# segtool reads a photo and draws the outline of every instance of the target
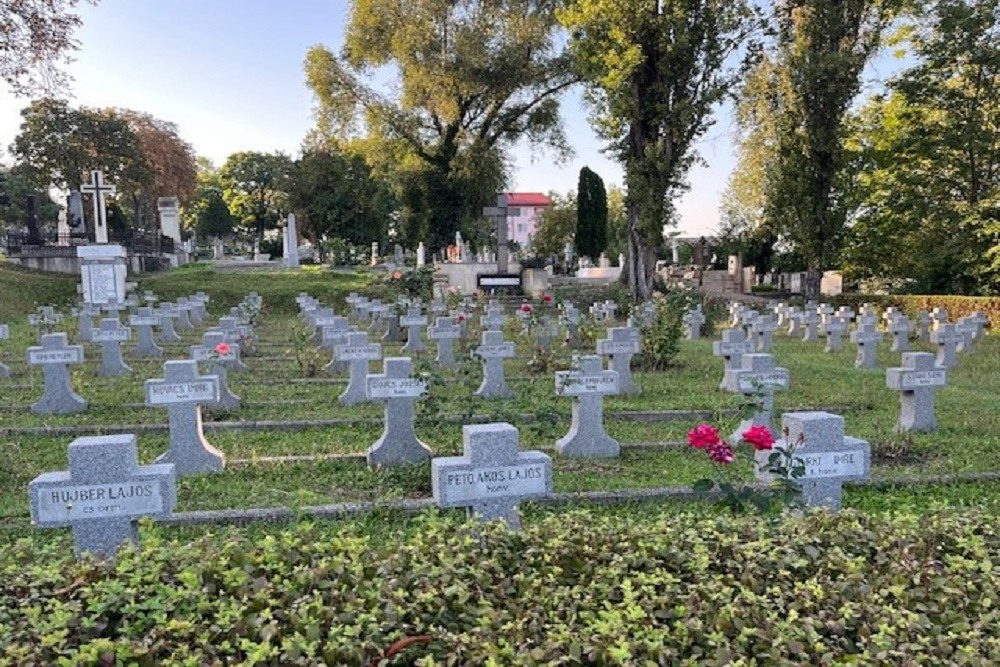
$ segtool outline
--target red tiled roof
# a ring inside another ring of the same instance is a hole
[[[521,206],[528,207],[533,206],[540,207],[549,206],[553,203],[548,196],[542,193],[506,193],[508,206]]]

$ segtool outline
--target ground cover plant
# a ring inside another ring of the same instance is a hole
[[[955,593],[961,577],[996,578],[996,536],[980,523],[1000,506],[1000,484],[987,476],[1000,468],[1000,345],[992,335],[961,361],[937,396],[938,432],[901,438],[893,433],[899,395],[885,387],[884,368],[900,362],[885,344],[879,352],[880,370],[855,370],[852,347],[827,355],[820,346],[777,336],[775,358],[790,371],[792,388],[775,396],[778,411],[819,407],[845,416],[848,433],[873,443],[873,480],[936,480],[942,475],[979,475],[975,482],[919,485],[890,484],[846,490],[844,505],[857,511],[845,517],[776,518],[715,528],[720,512],[713,503],[647,503],[592,510],[599,519],[592,547],[569,538],[584,519],[571,507],[528,507],[526,524],[536,537],[489,535],[513,560],[519,549],[576,553],[555,567],[589,573],[587,559],[611,559],[599,576],[657,590],[675,590],[673,578],[644,580],[638,575],[678,538],[683,544],[700,520],[710,529],[692,553],[707,598],[745,580],[726,565],[716,573],[712,561],[734,533],[760,542],[761,567],[776,567],[774,585],[752,590],[767,600],[756,619],[795,611],[810,622],[774,640],[774,627],[753,639],[753,625],[708,625],[709,608],[685,608],[695,626],[685,627],[673,616],[650,620],[650,600],[609,584],[610,608],[560,588],[559,574],[531,570],[523,579],[562,602],[544,602],[544,621],[525,620],[509,638],[498,630],[524,611],[521,603],[491,598],[480,629],[467,613],[445,620],[430,612],[431,597],[418,608],[388,612],[399,591],[389,583],[400,564],[388,568],[359,600],[384,600],[374,611],[358,603],[343,622],[317,609],[340,605],[324,589],[289,588],[283,601],[303,609],[299,620],[260,602],[296,576],[297,556],[270,555],[260,592],[250,586],[207,616],[233,614],[229,635],[195,618],[196,593],[211,597],[191,572],[236,573],[226,555],[247,547],[239,540],[273,540],[330,576],[330,588],[346,590],[372,574],[349,563],[386,561],[393,549],[379,541],[386,530],[415,553],[424,549],[458,549],[442,562],[429,552],[416,561],[437,573],[423,586],[468,586],[468,560],[484,548],[461,523],[459,510],[403,518],[386,512],[344,521],[302,525],[286,533],[278,526],[236,529],[145,527],[143,556],[127,556],[119,563],[160,563],[164,569],[141,574],[93,565],[69,593],[53,595],[77,581],[65,531],[38,531],[29,524],[26,484],[41,472],[66,469],[66,446],[79,433],[139,432],[140,460],[147,463],[166,448],[165,412],[143,406],[142,380],[162,376],[162,360],[129,360],[135,374],[121,378],[96,377],[98,350],[89,345],[87,362],[74,370],[74,387],[91,402],[87,412],[70,416],[34,416],[26,409],[41,393],[41,372],[24,364],[23,351],[36,337],[24,317],[41,303],[22,298],[6,316],[12,340],[0,342],[0,357],[15,373],[0,383],[0,539],[18,546],[0,556],[0,637],[9,665],[49,660],[101,664],[102,655],[163,665],[162,652],[187,642],[193,665],[218,660],[351,664],[451,660],[463,663],[564,660],[565,664],[688,660],[699,665],[757,651],[762,662],[830,662],[853,654],[870,661],[961,662],[996,650],[977,618],[993,618],[987,590],[955,611],[916,609],[919,582],[884,581],[889,594],[873,597],[864,622],[838,635],[829,625],[854,615],[846,589],[801,608],[781,585],[813,591],[793,573],[780,574],[787,549],[799,550],[802,526],[816,526],[821,561],[864,525],[863,549],[848,561],[824,562],[823,586],[851,568],[855,579],[879,582],[882,550],[930,549],[935,535],[921,536],[913,526],[926,514],[957,534],[924,564],[942,577],[930,587]],[[346,407],[336,402],[346,379],[322,373],[310,375],[295,361],[294,296],[303,290],[340,309],[349,290],[392,297],[385,280],[313,270],[272,274],[225,274],[199,267],[139,278],[141,286],[168,298],[205,290],[217,317],[250,291],[261,293],[265,303],[247,373],[230,373],[230,385],[245,401],[236,412],[205,412],[207,438],[230,457],[226,473],[179,479],[177,511],[283,507],[305,517],[310,506],[347,502],[383,502],[430,497],[430,464],[384,470],[367,468],[362,455],[381,432],[382,408],[374,403]],[[461,362],[454,371],[436,368],[431,350],[415,358],[416,369],[431,385],[431,396],[418,405],[417,434],[440,455],[460,453],[462,423],[506,420],[521,429],[521,449],[542,449],[553,455],[555,492],[627,491],[691,484],[711,473],[711,461],[685,444],[685,434],[700,420],[722,423],[734,416],[741,399],[717,389],[723,363],[711,354],[711,340],[680,341],[674,361],[660,372],[634,371],[641,395],[605,399],[606,430],[624,445],[621,458],[595,461],[561,458],[552,447],[568,428],[571,400],[554,396],[553,370],[568,367],[571,350],[557,345],[545,373],[534,372],[519,325],[511,320],[505,333],[524,353],[507,363],[507,378],[516,395],[511,401],[483,401],[472,396],[482,372],[468,354],[479,336],[475,323],[456,349]],[[102,580],[98,595],[169,588],[169,582],[185,581],[184,602],[151,593],[133,610],[136,620],[80,612],[114,605],[89,597],[95,580]],[[612,534],[646,545],[636,532],[652,514],[663,523],[646,526],[665,536],[658,546],[639,546],[636,561],[613,560]],[[183,619],[151,634],[147,626],[175,602]],[[566,626],[594,631],[579,647],[557,639]],[[181,358],[199,336],[183,332],[183,343],[167,346],[167,358]],[[386,655],[395,642],[424,634],[433,638]],[[36,612],[17,610],[16,598],[41,595]],[[893,608],[916,614],[887,627],[880,625]],[[195,652],[210,637],[220,654]],[[385,356],[400,355],[399,344],[383,343]],[[16,272],[22,289],[36,274]],[[50,653],[25,653],[35,640]],[[968,565],[965,538],[980,565]],[[57,280],[51,294],[73,293]],[[197,567],[199,550],[216,554]],[[752,468],[742,464],[738,474],[751,480]]]

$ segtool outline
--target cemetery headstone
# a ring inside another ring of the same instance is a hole
[[[9,326],[5,324],[0,324],[0,341],[9,340]],[[9,366],[6,365],[0,361],[0,379],[6,378],[10,377],[11,373]]]
[[[70,414],[80,412],[87,408],[87,402],[72,389],[68,365],[84,363],[84,353],[81,345],[68,345],[68,339],[65,333],[43,334],[40,346],[28,348],[27,355],[29,365],[42,365],[44,381],[43,397],[30,407],[34,414]]]
[[[561,320],[566,329],[566,341],[569,346],[575,348],[581,345],[580,331],[581,315],[579,310],[571,303],[566,303],[563,308]]]
[[[916,317],[916,335],[917,339],[924,342],[929,341],[929,336],[933,320],[929,314],[925,311],[919,311]]]
[[[949,322],[950,317],[947,309],[940,307],[934,307],[931,312],[931,317],[933,321],[932,329],[936,331]]]
[[[937,346],[936,365],[947,370],[954,368],[957,364],[956,355],[956,348],[961,336],[956,330],[953,324],[946,323],[941,325],[930,333],[930,342]]]
[[[887,330],[891,337],[891,345],[890,350],[894,352],[905,352],[909,350],[909,337],[910,333],[913,329],[912,323],[902,313],[898,313],[888,321]]]
[[[757,351],[767,353],[771,352],[773,348],[773,335],[778,329],[777,321],[771,316],[760,316],[755,321],[753,325],[755,330],[757,346]]]
[[[700,306],[686,312],[683,317],[683,321],[685,334],[685,338],[689,340],[700,340],[702,327],[704,326],[706,319],[704,313],[701,311]]]
[[[496,423],[463,426],[463,455],[456,457],[439,457],[432,460],[432,489],[435,502],[442,507],[468,507],[469,514],[484,521],[502,520],[514,531],[520,527],[518,503],[523,500],[546,495],[552,492],[552,464],[550,456],[538,451],[520,451],[518,430],[509,424]]]
[[[503,363],[503,359],[515,357],[515,345],[504,340],[503,331],[483,331],[482,336],[482,344],[475,350],[475,354],[483,361],[483,382],[476,391],[475,395],[485,398],[508,398],[513,395],[506,382]]]
[[[631,363],[632,357],[640,352],[641,344],[638,330],[630,327],[617,327],[608,329],[608,338],[597,341],[596,348],[598,354],[610,358],[609,369],[615,371],[618,375],[618,393],[624,395],[640,393],[640,388],[634,383],[631,373]]]
[[[454,323],[453,317],[437,317],[435,325],[427,329],[428,338],[437,342],[437,355],[435,360],[438,365],[446,368],[456,366],[456,361],[454,354],[454,342],[461,337],[461,327]]]
[[[805,330],[803,335],[802,340],[808,342],[814,342],[818,340],[817,330],[817,326],[819,323],[819,315],[812,309],[803,312],[801,319],[801,323]]]
[[[421,338],[421,330],[428,325],[428,318],[424,315],[422,315],[419,307],[412,307],[408,309],[406,314],[400,318],[400,325],[407,329],[407,341],[401,351],[411,353],[418,353],[424,351],[425,347]]]
[[[722,357],[724,361],[724,376],[719,388],[734,393],[738,392],[738,386],[731,372],[742,368],[741,359],[742,355],[754,352],[752,344],[746,340],[744,331],[739,328],[723,330],[722,335],[722,341],[713,341],[713,355]]]
[[[91,341],[101,345],[102,355],[101,365],[97,372],[102,376],[119,376],[131,373],[132,369],[125,364],[122,357],[121,344],[131,339],[131,329],[122,325],[119,320],[112,318],[107,318],[102,320],[99,328],[91,332]]]
[[[93,329],[93,317],[99,314],[100,310],[84,303],[79,309],[77,314],[78,326],[76,337],[78,343],[92,342],[91,336]]]
[[[242,398],[232,393],[228,386],[227,363],[238,358],[238,345],[227,343],[223,333],[216,331],[209,331],[202,335],[202,345],[191,346],[189,350],[191,358],[196,361],[205,363],[208,370],[208,374],[216,376],[218,380],[218,400],[211,403],[205,403],[206,407],[222,410],[234,410],[240,408]]]
[[[857,345],[857,355],[855,364],[856,368],[873,369],[878,367],[877,360],[877,348],[883,337],[882,332],[878,331],[873,324],[867,321],[864,321],[858,325],[857,329],[850,334],[851,341]]]
[[[367,460],[369,465],[388,466],[419,462],[432,456],[431,450],[417,438],[414,429],[414,405],[416,400],[426,392],[426,384],[420,379],[412,377],[412,361],[408,358],[385,358],[383,374],[368,375],[367,390],[368,400],[385,402],[383,435],[368,449]]]
[[[826,507],[833,510],[841,509],[842,502],[842,486],[844,482],[868,479],[870,467],[870,446],[868,442],[845,435],[844,420],[841,416],[823,412],[793,412],[783,414],[783,431],[788,434],[778,445],[787,447],[797,442],[795,456],[802,458],[805,464],[805,476],[797,481],[801,488],[801,500],[807,507]],[[758,461],[770,454],[769,449],[758,453]]]
[[[130,316],[129,323],[136,329],[137,337],[137,344],[132,350],[133,356],[144,358],[158,358],[163,356],[163,349],[156,345],[152,327],[160,325],[160,318],[154,314],[151,307],[141,307],[136,315]]]
[[[843,334],[848,330],[848,321],[839,315],[835,315],[828,320],[825,326],[825,335],[826,343],[824,351],[830,353],[842,351],[842,340]]]
[[[224,470],[225,465],[225,455],[206,441],[202,426],[201,406],[217,402],[219,398],[219,378],[213,375],[203,376],[198,373],[197,360],[171,360],[164,364],[164,379],[150,379],[145,382],[145,393],[146,405],[150,407],[166,407],[168,411],[169,435],[169,449],[156,459],[156,463],[174,464],[177,477]]]
[[[935,414],[935,389],[947,383],[947,369],[935,366],[934,354],[922,352],[909,352],[902,355],[902,367],[886,369],[887,388],[900,391],[900,401],[901,407],[897,430],[904,432],[927,432],[936,430],[937,426]]]
[[[790,307],[787,313],[786,319],[788,324],[787,334],[793,337],[799,335],[800,325],[802,324],[803,312],[797,307]]]
[[[29,483],[29,492],[32,523],[41,528],[72,526],[77,556],[87,553],[106,558],[113,557],[124,543],[138,541],[137,520],[142,517],[163,518],[170,515],[176,503],[176,480],[173,465],[139,466],[136,435],[131,434],[76,438],[68,447],[69,471],[43,473]]]
[[[174,321],[179,315],[173,303],[161,303],[159,307],[154,309],[154,314],[159,320],[160,334],[159,338],[162,343],[172,343],[181,342],[181,338],[176,332],[174,325]]]
[[[773,422],[774,402],[774,392],[778,389],[787,389],[789,385],[789,374],[787,369],[776,367],[773,355],[764,353],[754,353],[741,356],[741,367],[732,372],[737,390],[745,396],[754,398],[759,402],[753,415],[739,427],[734,435],[738,442],[741,433],[754,425],[765,425],[773,434],[775,430]]]
[[[381,345],[369,342],[367,332],[356,332],[347,334],[345,343],[334,348],[334,353],[337,360],[348,364],[349,370],[349,382],[344,392],[339,396],[338,401],[346,405],[353,405],[367,401],[367,378],[369,374],[369,361],[382,359],[382,350]]]
[[[603,370],[600,357],[595,355],[574,357],[575,370],[557,372],[555,376],[556,393],[561,396],[573,396],[572,421],[568,433],[556,442],[556,448],[563,456],[578,458],[611,458],[619,456],[620,444],[607,434],[603,422],[603,396],[618,393],[618,374],[614,371]]]

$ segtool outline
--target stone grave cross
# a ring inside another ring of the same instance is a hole
[[[935,366],[934,354],[923,352],[910,352],[902,354],[902,367],[886,369],[887,388],[900,391],[900,403],[901,407],[897,430],[904,432],[929,432],[937,429],[935,413],[935,392],[937,387],[944,386],[947,381],[947,369]]]
[[[163,379],[150,379],[145,382],[145,404],[150,407],[166,407],[168,411],[169,435],[169,449],[156,459],[156,463],[170,463],[175,466],[177,476],[220,471],[225,467],[225,454],[208,443],[203,433],[201,405],[215,403],[219,398],[219,378],[213,375],[199,376],[196,360],[174,360],[165,362]]]
[[[198,362],[206,362],[209,366],[209,374],[218,377],[218,401],[206,404],[210,407],[225,410],[239,409],[241,402],[241,398],[231,392],[228,385],[227,364],[237,360],[239,355],[239,345],[227,343],[223,333],[216,331],[208,331],[202,335],[202,345],[190,346],[189,351],[192,359]]]
[[[76,438],[68,447],[69,471],[42,473],[28,484],[32,522],[42,528],[72,526],[77,556],[87,552],[103,558],[111,558],[124,543],[138,540],[137,519],[146,516],[163,519],[172,512],[176,502],[176,480],[173,465],[139,466],[137,440],[134,434]]]
[[[962,336],[955,330],[955,325],[948,323],[941,324],[930,333],[930,342],[938,347],[936,359],[936,365],[945,369],[949,370],[955,367],[957,363],[956,358],[956,347]]]
[[[855,331],[850,334],[851,341],[857,345],[857,354],[855,365],[858,368],[872,369],[877,367],[877,357],[876,359],[877,347],[883,337],[883,333],[876,329],[874,324],[867,320],[860,323]]]
[[[783,431],[787,432],[787,437],[777,444],[786,447],[795,444],[795,456],[802,458],[805,464],[805,476],[796,481],[801,485],[801,500],[807,507],[825,507],[835,510],[840,509],[842,502],[842,486],[844,482],[866,480],[870,469],[870,446],[868,442],[845,435],[844,419],[840,416],[824,412],[795,412],[783,414]],[[769,454],[769,451],[758,452],[758,462],[761,454]]]
[[[805,329],[802,340],[808,342],[813,342],[818,340],[817,331],[817,326],[820,320],[819,315],[815,309],[809,309],[802,313],[801,322]]]
[[[485,398],[508,398],[513,395],[506,382],[503,363],[503,359],[515,357],[515,344],[504,340],[503,331],[483,331],[482,336],[482,343],[474,352],[483,362],[483,382],[476,391],[475,395]]]
[[[734,378],[730,377],[731,372],[741,368],[741,355],[753,353],[752,343],[746,340],[745,332],[740,327],[722,331],[722,341],[713,341],[713,355],[723,357],[725,368],[724,377],[720,385],[720,389],[727,390],[735,393],[739,390]]]
[[[828,319],[825,325],[825,333],[826,343],[824,351],[829,353],[842,351],[842,340],[843,334],[848,330],[848,321],[842,315],[834,315]]]
[[[630,327],[617,327],[608,329],[608,338],[596,341],[596,349],[598,354],[610,358],[609,369],[615,371],[618,375],[618,394],[640,394],[640,389],[634,382],[631,375],[631,363],[632,357],[640,352],[641,346],[638,329]]]
[[[382,348],[379,344],[369,342],[367,332],[354,332],[347,334],[345,343],[334,348],[334,354],[337,361],[347,363],[349,367],[349,382],[344,392],[339,396],[338,401],[346,405],[353,405],[367,401],[366,385],[369,372],[369,362],[382,359]]]
[[[102,352],[101,366],[98,371],[98,375],[105,376],[118,376],[131,373],[132,369],[125,364],[122,357],[121,343],[131,340],[131,329],[122,325],[120,321],[114,318],[106,318],[102,320],[99,328],[91,332],[91,338],[93,343],[100,343]]]
[[[740,425],[735,435],[738,442],[739,435],[753,425],[765,425],[773,434],[775,430],[773,422],[774,400],[774,392],[778,389],[787,389],[789,385],[789,374],[787,369],[776,367],[773,355],[762,353],[754,353],[741,356],[741,368],[732,372],[738,392],[745,396],[755,398],[758,402],[757,409],[748,421]]]
[[[515,531],[520,527],[518,504],[521,500],[547,495],[552,492],[552,464],[550,456],[538,451],[519,451],[519,435],[516,428],[506,423],[463,425],[463,456],[433,458],[432,463],[432,489],[435,502],[442,507],[464,506],[469,508],[469,514],[483,521],[502,520]]]
[[[94,169],[91,173],[91,181],[81,185],[80,191],[92,195],[94,212],[95,240],[96,244],[107,244],[109,240],[107,222],[106,204],[105,197],[116,193],[116,186],[105,182],[102,171]]]
[[[144,358],[161,358],[164,350],[154,343],[153,327],[160,325],[160,318],[154,314],[152,307],[140,307],[135,315],[130,316],[129,321],[131,325],[136,328],[138,341],[132,352],[133,356]]]
[[[43,334],[40,346],[27,348],[28,364],[43,366],[44,382],[43,397],[30,407],[34,414],[68,414],[80,412],[87,408],[87,402],[72,390],[70,382],[69,364],[82,364],[84,360],[84,351],[81,345],[69,345],[67,335],[63,333]]]
[[[9,327],[5,324],[0,324],[0,341],[9,340]],[[0,378],[7,378],[11,376],[10,368],[0,361]]]
[[[600,357],[595,355],[574,357],[575,370],[555,372],[556,395],[573,397],[571,428],[566,435],[555,443],[559,452],[568,457],[592,457],[611,458],[619,456],[620,444],[606,433],[603,422],[603,396],[618,393],[618,374],[614,371],[603,371]]]
[[[419,462],[432,456],[431,450],[417,438],[414,429],[414,402],[426,392],[426,385],[422,380],[412,377],[412,361],[407,357],[389,357],[383,361],[384,373],[367,376],[367,395],[369,400],[385,402],[383,435],[367,450],[367,461],[369,465],[388,466]]]
[[[162,302],[153,311],[155,316],[159,318],[160,336],[160,341],[164,343],[170,343],[181,342],[181,338],[176,332],[173,321],[179,317],[179,313],[174,303]]]
[[[888,320],[887,332],[891,335],[891,344],[890,351],[897,352],[907,352],[909,349],[909,335],[914,327],[908,318],[899,312]]]
[[[454,342],[461,337],[461,327],[457,325],[452,317],[437,317],[435,325],[427,328],[427,334],[429,339],[437,341],[437,355],[435,361],[442,367],[454,367],[456,363],[454,352]]]
[[[407,329],[407,341],[401,351],[411,353],[416,353],[424,351],[425,347],[421,338],[421,330],[428,325],[428,318],[421,313],[420,307],[411,307],[407,309],[407,313],[400,318],[400,325]]]

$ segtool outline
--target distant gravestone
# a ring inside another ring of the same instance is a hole
[[[412,353],[424,352],[425,348],[421,338],[421,330],[428,325],[428,318],[421,313],[420,307],[412,307],[408,309],[406,314],[400,318],[400,325],[407,330],[407,341],[402,350],[403,352]]]
[[[385,401],[383,434],[368,450],[367,459],[368,465],[388,466],[419,462],[432,456],[431,450],[417,438],[414,429],[414,405],[416,400],[426,392],[426,384],[420,379],[411,377],[413,364],[409,358],[385,358],[383,374],[368,375],[367,396],[371,401]]]
[[[882,332],[876,330],[873,324],[866,321],[858,325],[858,327],[850,336],[851,341],[857,346],[857,355],[854,367],[868,369],[873,369],[878,367],[877,360],[877,347],[883,337]]]
[[[732,371],[737,391],[745,396],[755,398],[758,402],[758,407],[748,421],[740,425],[735,435],[737,441],[739,435],[753,425],[764,425],[773,433],[774,392],[778,389],[787,389],[789,385],[789,374],[787,369],[776,367],[773,355],[762,353],[742,355],[740,369]]]
[[[41,528],[72,526],[77,556],[87,553],[106,558],[113,557],[124,543],[138,541],[137,519],[144,517],[164,518],[172,512],[176,502],[176,480],[173,465],[139,466],[136,435],[127,434],[78,438],[69,445],[69,471],[43,473],[28,484],[32,522]]]
[[[522,500],[546,495],[552,492],[552,463],[549,456],[539,451],[519,452],[519,438],[517,429],[506,423],[463,425],[463,457],[439,457],[432,460],[432,489],[435,502],[442,507],[468,507],[470,515],[484,521],[500,520],[516,531],[520,526],[518,503]]]
[[[475,354],[483,361],[483,382],[476,391],[475,395],[485,398],[508,398],[513,395],[506,382],[503,363],[504,358],[511,358],[515,356],[515,344],[505,341],[502,331],[483,331],[482,336],[482,344],[475,350]]]
[[[867,442],[845,435],[844,417],[823,412],[795,412],[783,414],[783,430],[787,436],[777,444],[787,447],[797,442],[795,456],[802,458],[805,465],[805,477],[796,480],[801,487],[801,500],[807,507],[826,507],[833,510],[841,509],[842,502],[842,484],[848,481],[860,481],[868,478],[870,467],[870,446]],[[770,455],[770,449],[758,453],[758,462],[762,455]]]
[[[575,348],[581,345],[580,329],[581,317],[580,311],[571,303],[565,303],[561,317],[561,321],[567,332],[566,341],[569,346]]]
[[[127,375],[133,370],[125,364],[122,357],[121,344],[130,340],[131,336],[131,330],[121,324],[119,320],[112,318],[102,319],[99,329],[91,331],[91,341],[101,345],[102,355],[101,365],[98,371],[98,375],[105,376],[114,376]]]
[[[217,332],[221,332],[224,341],[227,342],[237,350],[241,350],[241,345],[244,340],[249,337],[249,328],[238,324],[236,318],[228,317],[221,317],[218,321],[218,328],[209,331]],[[238,352],[234,358],[230,358],[225,361],[226,370],[237,372],[245,372],[249,370],[240,357]]]
[[[0,324],[0,341],[9,340],[9,327],[5,324]],[[0,379],[10,377],[11,373],[10,368],[0,361]]]
[[[221,471],[225,466],[225,454],[209,444],[204,435],[202,425],[201,406],[217,402],[219,397],[219,378],[213,375],[199,376],[197,362],[192,360],[173,360],[164,363],[164,378],[147,380],[145,384],[146,405],[152,407],[166,407],[168,411],[169,433],[169,449],[156,459],[156,463],[173,463],[179,476]]]
[[[367,401],[367,378],[369,374],[369,362],[383,358],[381,345],[369,342],[367,332],[355,332],[347,335],[345,343],[334,348],[334,353],[337,360],[348,364],[349,370],[349,382],[344,392],[339,396],[338,401],[346,405],[353,405]]]
[[[386,313],[384,317],[385,325],[385,333],[382,339],[387,342],[402,342],[402,332],[399,321],[401,316],[393,309]]]
[[[172,343],[181,342],[181,338],[176,332],[174,325],[174,320],[179,316],[174,303],[161,303],[160,306],[154,309],[154,314],[159,320],[160,333],[159,338],[160,342],[165,343]]]
[[[191,318],[194,307],[186,297],[178,297],[176,302],[177,320],[175,327],[177,330],[186,331],[195,329],[195,325]]]
[[[905,352],[909,350],[909,337],[910,333],[913,329],[912,323],[903,314],[897,314],[888,321],[887,330],[891,337],[891,344],[890,351],[897,352]]]
[[[151,307],[143,307],[138,309],[138,313],[129,318],[130,325],[135,328],[137,336],[137,344],[132,350],[132,355],[141,358],[160,358],[163,354],[163,349],[156,345],[153,333],[153,327],[160,325],[160,318],[154,314]]]
[[[938,347],[936,359],[936,365],[947,370],[954,368],[957,364],[956,357],[956,348],[961,336],[955,329],[955,325],[944,323],[930,333],[930,342]]]
[[[931,316],[933,323],[931,328],[935,331],[939,330],[944,325],[948,324],[950,317],[947,309],[940,307],[934,307],[931,312]]]
[[[777,331],[778,327],[776,319],[771,316],[760,316],[755,321],[753,326],[755,331],[757,346],[756,348],[758,352],[769,353],[773,350],[773,334]]]
[[[713,355],[723,358],[725,367],[723,380],[720,384],[719,388],[736,393],[738,389],[734,379],[730,376],[730,372],[741,368],[741,355],[753,353],[753,344],[746,340],[745,334],[742,329],[736,328],[722,331],[722,341],[713,341]]]
[[[931,330],[931,326],[933,321],[930,315],[924,311],[918,311],[916,318],[916,335],[917,339],[924,342],[929,341],[929,335]]]
[[[347,362],[337,360],[335,351],[337,346],[346,343],[348,334],[358,330],[353,325],[349,325],[347,318],[341,317],[331,317],[329,325],[325,325],[320,328],[321,336],[321,346],[331,350],[331,360],[324,368],[328,373],[337,374],[347,371],[348,367]]]
[[[68,365],[73,364],[80,364],[84,362],[84,353],[81,345],[69,345],[66,333],[43,334],[40,346],[27,348],[28,364],[43,366],[44,383],[43,396],[30,407],[34,414],[70,414],[80,412],[87,408],[87,402],[72,390]]]
[[[618,374],[618,393],[625,395],[640,393],[640,388],[634,383],[631,373],[631,363],[632,357],[640,352],[641,347],[639,330],[629,327],[618,327],[608,329],[608,338],[596,341],[596,349],[598,354],[610,358],[609,368]]]
[[[685,338],[688,340],[698,340],[701,336],[701,331],[706,321],[704,314],[698,306],[697,308],[688,311],[684,314],[683,319]]]
[[[799,308],[794,306],[789,308],[786,317],[788,325],[787,334],[793,337],[798,335],[800,330],[800,326],[802,322],[803,314]]]
[[[886,369],[887,388],[899,391],[901,408],[897,430],[904,432],[929,432],[937,429],[935,413],[935,392],[937,387],[944,386],[947,381],[947,369],[935,366],[934,354],[922,352],[911,352],[902,354],[902,367]]]
[[[802,340],[806,342],[814,342],[818,340],[817,329],[819,322],[819,315],[812,309],[804,311],[801,318],[801,323],[804,328]]]
[[[855,311],[851,307],[847,306],[842,306],[838,308],[836,313],[839,317],[843,318],[848,325],[852,322],[855,316]]]
[[[461,337],[461,327],[455,323],[454,318],[439,316],[436,320],[435,326],[429,327],[427,331],[428,338],[437,342],[437,355],[435,360],[438,365],[445,368],[454,367],[456,363],[454,352],[454,342]]]
[[[226,364],[238,358],[239,350],[238,345],[226,343],[223,333],[210,331],[202,335],[202,345],[190,346],[189,350],[192,360],[206,364],[209,375],[215,375],[218,380],[218,400],[204,405],[211,408],[222,410],[235,410],[241,406],[241,398],[233,393],[229,388]]]
[[[955,324],[955,329],[959,336],[959,340],[956,349],[956,353],[970,353],[974,351],[974,346],[978,335],[979,329],[978,323],[975,317],[971,316],[966,316],[958,319]]]
[[[100,314],[100,310],[97,308],[84,303],[80,308],[77,314],[78,326],[76,337],[78,343],[92,342],[91,335],[94,327],[92,318]]]
[[[848,330],[848,321],[840,315],[831,316],[825,325],[825,338],[826,342],[824,351],[830,353],[839,352],[842,348],[842,340],[843,334]]]
[[[556,442],[556,448],[564,456],[578,458],[612,458],[620,455],[620,444],[606,433],[603,422],[603,396],[618,393],[618,374],[614,371],[603,371],[600,357],[587,355],[575,358],[575,370],[557,372],[555,376],[556,394],[574,397],[571,427],[566,435]]]
[[[501,308],[497,307],[488,307],[485,314],[481,317],[481,325],[484,330],[495,331],[502,331],[506,319]]]

